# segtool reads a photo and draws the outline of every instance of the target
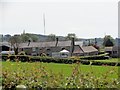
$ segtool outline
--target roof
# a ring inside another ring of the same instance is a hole
[[[71,41],[58,41],[58,45],[56,46],[71,46]]]
[[[74,50],[73,53],[83,53],[83,51],[79,45],[75,45],[77,46],[74,46]]]
[[[75,41],[75,45],[83,46],[83,41]]]
[[[55,45],[55,43],[53,42],[31,42],[29,46],[28,47],[28,43],[22,43],[18,46],[20,46],[20,48],[25,48],[38,47],[46,47],[50,46],[48,47]]]
[[[82,47],[81,47],[84,53],[97,52],[98,52],[98,50],[92,46],[84,46]]]
[[[11,44],[8,42],[0,42],[0,46],[4,46],[11,47]]]
[[[64,49],[65,50],[60,51],[60,53],[69,53],[69,51]]]
[[[113,47],[105,47],[105,51],[112,51]]]
[[[53,42],[31,42],[29,46],[28,47],[28,43],[22,43],[18,46],[21,46],[18,48],[25,48],[38,47],[55,47],[56,43],[56,41],[51,41]],[[71,46],[71,41],[58,41],[58,42],[57,46],[61,46],[59,47],[64,46]]]

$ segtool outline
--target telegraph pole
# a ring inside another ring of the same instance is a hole
[[[46,32],[45,31],[45,13],[44,12],[43,17],[44,29],[44,36]]]

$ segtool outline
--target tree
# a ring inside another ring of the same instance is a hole
[[[16,35],[12,36],[9,40],[9,41],[11,44],[11,45],[14,49],[16,56],[18,53],[19,43],[20,45],[21,41],[20,35]]]
[[[112,46],[114,46],[114,39],[109,35],[108,35],[104,37],[103,46],[107,47]]]
[[[48,36],[48,40],[53,41],[57,40],[56,39],[56,35],[54,34],[49,34]]]
[[[22,34],[21,37],[22,42],[28,42],[28,41],[30,37],[28,35],[24,34]]]
[[[76,34],[72,33],[69,33],[66,37],[67,40],[72,40],[73,37],[76,41],[77,39]]]
[[[37,42],[39,38],[38,37],[36,34],[25,33],[21,34],[22,43],[23,42],[28,42],[30,40],[34,42]]]
[[[38,40],[38,36],[34,34],[32,35],[31,33],[30,38],[31,38],[33,42],[37,42]]]
[[[8,40],[12,37],[11,36],[10,34],[6,34],[6,36],[5,34],[3,38],[4,40],[5,41],[10,41]]]

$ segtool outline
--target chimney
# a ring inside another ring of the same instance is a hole
[[[97,45],[97,38],[95,38],[95,45]]]
[[[89,47],[91,43],[90,40],[91,39],[88,39],[89,43],[88,44]]]
[[[71,45],[71,57],[72,55],[72,54],[74,50],[75,42],[74,38],[72,38]]]
[[[31,41],[29,39],[28,42],[28,46],[29,46]]]
[[[56,37],[56,42],[55,46],[59,45],[58,44],[58,37]]]

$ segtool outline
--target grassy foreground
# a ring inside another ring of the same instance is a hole
[[[110,58],[112,59],[100,60],[91,60],[93,61],[106,62],[120,62],[120,58]]]
[[[18,85],[25,85],[26,87],[33,88],[38,87],[42,87],[47,88],[45,87],[58,88],[56,87],[61,88],[117,88],[119,84],[118,80],[118,68],[120,67],[106,66],[93,66],[89,65],[73,64],[64,64],[48,63],[32,62],[34,63],[22,62],[2,62],[2,74],[3,76],[2,80],[2,84],[4,88],[13,88],[17,86]]]

